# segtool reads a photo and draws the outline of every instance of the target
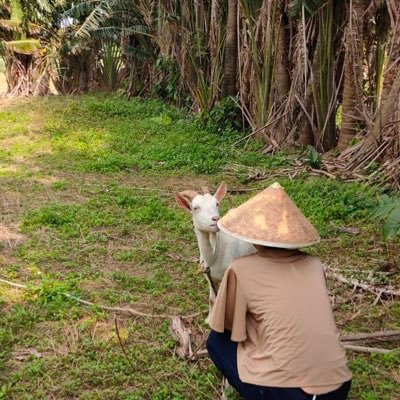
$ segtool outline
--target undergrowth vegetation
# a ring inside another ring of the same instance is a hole
[[[0,278],[28,285],[26,291],[0,284],[0,399],[180,399],[216,399],[221,377],[207,359],[192,364],[181,360],[174,353],[175,343],[171,336],[167,319],[136,318],[126,314],[107,312],[98,307],[86,307],[65,294],[108,306],[131,307],[146,313],[181,315],[207,310],[207,286],[196,262],[197,249],[189,215],[174,205],[173,191],[198,188],[207,185],[214,188],[224,178],[230,188],[252,190],[232,192],[222,204],[222,211],[241,203],[255,192],[278,180],[304,213],[315,223],[323,238],[322,243],[310,250],[347,276],[364,280],[375,270],[377,284],[398,286],[398,241],[383,242],[373,213],[384,190],[355,182],[347,184],[303,174],[293,179],[273,176],[295,160],[307,160],[307,154],[282,153],[264,156],[257,142],[246,145],[241,135],[233,131],[203,128],[177,110],[155,101],[128,100],[103,96],[52,98],[21,102],[0,112],[0,183],[1,189]],[[374,303],[376,295],[355,291],[329,279],[337,323],[342,332],[360,332],[400,328],[400,305],[394,298]],[[372,356],[349,352],[354,378],[351,400],[394,400],[400,397],[398,368],[400,359],[398,353]],[[201,346],[208,330],[202,315],[189,320],[195,345]],[[270,171],[271,176],[264,181],[250,180],[245,176],[246,167],[257,167]],[[227,173],[231,164],[242,166],[237,173]]]

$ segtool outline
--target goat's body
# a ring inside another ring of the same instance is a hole
[[[216,233],[210,232],[203,232],[197,229],[195,229],[200,252],[200,260],[206,269],[209,269],[211,278],[217,286],[223,278],[225,272],[231,263],[236,259],[243,256],[255,253],[256,251],[255,247],[251,244],[234,238],[220,231]]]
[[[247,255],[255,253],[256,249],[252,244],[236,239],[218,230],[217,222],[220,216],[219,209],[219,202],[223,200],[227,192],[226,184],[222,182],[214,195],[210,195],[208,188],[203,188],[204,195],[190,190],[175,194],[175,198],[178,204],[183,208],[191,212],[200,253],[200,261],[210,288],[210,308],[215,300],[216,290],[223,278],[225,272],[233,261],[238,258]]]

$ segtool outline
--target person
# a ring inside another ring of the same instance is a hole
[[[229,211],[218,223],[219,229],[227,234],[255,245],[257,253],[236,259],[226,271],[210,316],[209,324],[212,329],[207,341],[208,354],[216,366],[244,399],[253,400],[263,399],[270,400],[346,400],[350,389],[352,376],[347,364],[347,360],[334,319],[327,288],[323,267],[319,259],[298,249],[318,243],[320,239],[315,228],[296,206],[277,182],[236,208]]]

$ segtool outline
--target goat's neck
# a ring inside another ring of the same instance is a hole
[[[215,262],[218,256],[217,251],[217,242],[218,234],[214,232],[204,232],[199,230],[195,227],[196,237],[197,235],[198,244],[200,252],[200,261],[204,263],[207,267],[211,267]]]

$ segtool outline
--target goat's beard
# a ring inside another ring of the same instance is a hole
[[[220,230],[218,226],[217,225],[215,226],[210,226],[210,228],[209,232],[212,233],[216,233],[220,231],[218,230]]]

